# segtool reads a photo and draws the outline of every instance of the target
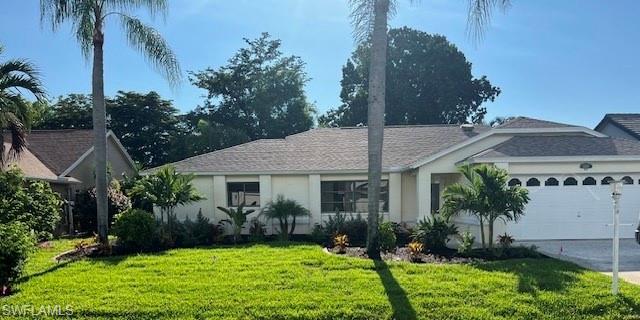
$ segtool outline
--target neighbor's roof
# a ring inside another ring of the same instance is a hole
[[[627,155],[640,156],[640,142],[631,140],[605,137],[595,137],[572,135],[566,136],[516,136],[492,148],[491,148],[470,158],[475,159],[513,157],[542,157],[565,156],[623,156]]]
[[[272,172],[331,171],[367,170],[367,127],[356,128],[319,128],[292,135],[282,139],[263,139],[189,158],[173,164],[178,171],[189,172]],[[426,125],[422,126],[385,126],[383,152],[383,170],[388,171],[393,169],[407,166],[418,160],[459,143],[488,130],[486,126],[477,126],[470,132],[466,132],[457,125]]]
[[[81,130],[74,129],[70,130],[33,130],[27,135],[28,149],[50,169],[55,175],[60,175],[93,146],[93,130]]]
[[[569,127],[575,127],[574,125],[566,124],[532,118],[526,117],[516,117],[496,127],[500,129],[525,129],[546,128]]]
[[[9,153],[11,145],[9,142],[4,142],[5,154],[8,160],[5,164],[5,169],[15,165],[20,168],[26,177],[39,179],[54,180],[59,177],[46,166],[32,153],[27,148],[23,149],[19,156],[15,156]]]
[[[640,114],[634,114],[631,113],[627,114],[606,114],[602,121],[596,126],[595,130],[599,130],[604,124],[608,122],[612,123],[624,131],[638,139],[640,139]]]

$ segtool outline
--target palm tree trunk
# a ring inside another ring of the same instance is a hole
[[[380,256],[378,228],[380,191],[382,163],[382,153],[384,125],[386,78],[387,32],[387,18],[389,6],[389,0],[374,0],[375,4],[374,28],[372,35],[371,57],[369,74],[368,119],[368,216],[367,251],[370,258],[378,260]]]
[[[488,245],[489,243],[489,249],[493,249],[493,237],[494,221],[495,221],[494,219],[490,219],[488,222],[489,234]]]
[[[484,221],[482,216],[479,216],[480,230],[481,240],[481,244],[483,249],[486,249],[485,239],[484,226]]]
[[[104,245],[108,245],[108,205],[107,190],[108,186],[107,177],[106,131],[106,118],[104,88],[103,53],[104,35],[101,29],[102,21],[96,21],[93,39],[93,60],[92,83],[93,117],[94,143],[95,169],[95,177],[97,208],[97,226],[100,243]]]

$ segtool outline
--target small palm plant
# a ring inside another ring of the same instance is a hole
[[[476,166],[464,165],[459,170],[466,179],[468,183],[458,183],[448,186],[443,193],[444,202],[442,211],[445,216],[456,215],[464,211],[479,218],[482,247],[486,249],[484,227],[485,221],[488,225],[488,248],[493,249],[493,234],[495,221],[499,219],[505,221],[516,221],[524,214],[524,210],[529,200],[528,190],[519,186],[510,187],[507,185],[508,173],[504,170],[492,165],[482,165]]]
[[[234,243],[237,244],[240,239],[242,230],[244,225],[247,221],[247,216],[256,211],[254,209],[250,209],[244,210],[245,204],[243,201],[238,207],[234,208],[216,207],[221,211],[228,215],[229,219],[220,220],[222,222],[231,225],[233,230],[233,235]]]
[[[293,235],[296,225],[296,217],[309,216],[309,211],[297,202],[295,200],[285,199],[283,195],[279,195],[276,201],[271,203],[264,208],[262,212],[268,219],[277,219],[279,223],[281,240],[288,241],[289,237]],[[289,220],[291,220],[291,224],[289,226]]]

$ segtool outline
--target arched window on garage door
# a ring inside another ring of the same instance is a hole
[[[557,186],[559,185],[559,181],[555,178],[551,177],[545,181],[545,186]]]
[[[578,182],[575,178],[571,177],[569,177],[565,179],[563,183],[564,186],[575,186],[579,183]]]
[[[597,183],[597,181],[592,177],[586,177],[582,182],[583,185],[596,185]]]
[[[601,185],[609,185],[610,183],[614,181],[614,179],[612,177],[608,176],[604,178],[603,178],[601,182]]]
[[[626,176],[622,178],[623,185],[624,184],[630,185],[634,184],[634,183],[633,179],[630,176]]]
[[[510,187],[521,186],[522,184],[520,180],[516,178],[511,179],[508,183],[509,188]]]
[[[526,186],[540,186],[540,181],[536,178],[531,178],[526,182]]]

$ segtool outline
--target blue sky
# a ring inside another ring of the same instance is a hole
[[[483,42],[475,46],[466,35],[466,0],[399,0],[398,13],[390,23],[392,27],[407,26],[429,32],[443,34],[460,48],[472,63],[474,76],[487,75],[503,92],[494,103],[488,104],[489,117],[515,115],[523,115],[578,124],[592,127],[608,112],[639,112],[640,84],[640,41],[639,1],[629,0],[610,1],[558,0],[515,1],[506,14],[497,12]],[[184,71],[197,70],[224,65],[234,52],[243,45],[242,37],[254,38],[265,31],[283,40],[283,52],[300,56],[307,64],[306,70],[312,79],[307,86],[307,94],[321,112],[339,104],[341,69],[353,48],[346,0],[172,0],[169,15],[165,23],[161,19],[151,23],[160,30],[176,52]],[[6,48],[5,57],[27,57],[39,66],[50,96],[90,92],[90,64],[83,59],[68,27],[55,34],[39,23],[39,0],[4,1],[0,15],[0,41]],[[112,95],[118,90],[157,91],[164,97],[170,99],[183,111],[189,111],[202,102],[204,92],[192,86],[186,81],[176,90],[172,90],[160,76],[149,67],[138,53],[128,47],[117,25],[109,24],[106,32],[105,55],[105,85],[107,94]]]

